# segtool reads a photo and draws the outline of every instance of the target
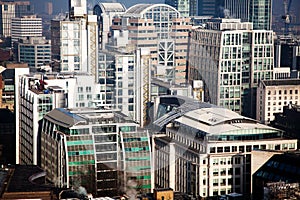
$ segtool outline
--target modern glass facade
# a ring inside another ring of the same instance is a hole
[[[250,20],[253,24],[253,28],[257,30],[271,30],[272,20],[272,0],[251,0],[250,3]]]
[[[100,111],[92,110],[82,111],[68,111],[64,109],[55,109],[46,115],[43,120],[42,141],[42,166],[47,172],[49,181],[58,180],[55,184],[60,187],[64,186],[71,187],[78,187],[81,185],[85,187],[87,191],[97,196],[115,196],[120,193],[133,189],[139,192],[148,193],[151,188],[150,184],[151,176],[150,172],[151,164],[150,142],[148,133],[143,130],[137,130],[137,124],[127,120],[125,116],[121,113],[113,111]]]

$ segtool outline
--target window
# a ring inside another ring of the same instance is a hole
[[[128,108],[129,111],[134,111],[134,106],[133,105],[129,105]]]

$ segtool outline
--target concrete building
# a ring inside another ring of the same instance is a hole
[[[98,196],[115,196],[120,193],[126,193],[130,196],[139,193],[146,193],[150,191],[151,185],[151,164],[150,141],[148,132],[143,130],[137,129],[138,125],[119,112],[110,110],[96,110],[86,109],[68,110],[59,108],[53,110],[44,116],[42,128],[42,166],[47,173],[47,179],[59,187],[69,187],[84,186],[88,192]]]
[[[51,62],[51,41],[46,39],[45,37],[26,37],[28,38],[23,38],[19,40],[18,45],[18,61],[21,62],[28,63],[28,65],[30,69],[30,71],[35,71],[41,68],[41,66],[48,64]]]
[[[177,191],[196,197],[207,197],[228,194],[233,192],[242,194],[246,197],[251,195],[251,151],[255,149],[263,149],[284,151],[297,149],[297,140],[284,138],[282,131],[259,123],[255,120],[240,115],[235,112],[214,105],[193,100],[185,97],[175,96],[165,96],[157,98],[154,107],[154,120],[153,124],[154,130],[157,134],[153,135],[153,155],[154,171],[152,184],[159,188],[172,188]]]
[[[213,19],[206,24],[206,28],[192,29],[189,48],[188,71],[188,78],[189,82],[196,80],[203,80],[205,89],[205,100],[211,103],[228,108],[234,111],[242,114],[246,116],[255,117],[256,111],[255,107],[256,105],[256,88],[260,80],[266,80],[273,79],[273,32],[265,30],[253,30],[251,22],[242,22],[238,19]]]
[[[55,108],[61,108],[68,107],[66,108],[85,107],[95,107],[96,101],[99,105],[101,103],[100,99],[101,97],[99,93],[100,89],[99,85],[94,83],[94,78],[92,75],[84,74],[61,74],[54,73],[54,74],[49,73],[47,74],[30,74],[22,76],[20,79],[18,98],[21,102],[15,104],[17,117],[16,120],[16,131],[17,155],[16,162],[22,164],[39,164],[39,155],[40,149],[39,125],[44,115]]]
[[[275,119],[274,114],[283,112],[283,107],[290,104],[294,104],[299,105],[300,95],[300,80],[296,79],[287,79],[283,80],[266,80],[261,81],[257,90],[257,117],[256,119],[263,123],[268,124]]]
[[[180,13],[174,8],[165,4],[138,4],[129,8],[124,14],[114,18],[112,27],[113,33],[112,39],[115,40],[116,37],[121,37],[128,30],[128,40],[129,44],[127,46],[137,49],[144,47],[148,48],[150,52],[152,61],[151,64],[153,66],[151,70],[154,77],[159,77],[167,81],[171,81],[175,83],[185,83],[186,69],[186,61],[188,38],[188,33],[191,27],[189,19],[181,17]],[[159,75],[155,74],[156,71],[161,72]]]
[[[124,5],[120,3],[101,3],[99,2],[98,4],[94,6],[93,11],[94,15],[97,15],[97,19],[99,35],[99,49],[105,49],[105,46],[112,34],[111,29],[110,30],[113,20],[114,17],[119,15],[125,13],[126,9]]]
[[[23,38],[24,37],[42,37],[42,18],[39,18],[35,15],[31,15],[29,16],[24,16],[17,18],[12,18],[11,27],[11,40],[12,44],[19,41],[19,39]]]
[[[87,72],[95,75],[97,70],[98,46],[98,36],[97,15],[87,15],[87,9],[86,0],[81,1],[69,0],[69,14],[66,18],[62,19],[56,19],[51,21],[51,46],[52,59],[60,62],[60,71],[65,72]]]
[[[29,1],[0,1],[0,36],[6,37],[10,37],[11,35],[11,27],[12,19],[16,17],[21,17],[25,15],[32,15],[34,11],[33,12],[33,8],[32,4],[31,6]]]

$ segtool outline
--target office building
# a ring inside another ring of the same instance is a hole
[[[31,6],[29,1],[0,1],[0,36],[6,37],[10,37],[11,35],[11,27],[12,19],[16,17],[21,17],[25,15],[32,15],[34,11],[33,12],[33,8],[32,4]]]
[[[120,3],[100,3],[100,2],[94,6],[93,11],[94,15],[97,15],[97,19],[99,35],[99,49],[105,49],[105,46],[112,34],[110,29],[113,21],[113,18],[118,15],[125,13],[126,9],[124,5]]]
[[[51,41],[46,39],[44,38],[46,37],[26,37],[28,38],[23,38],[19,40],[18,45],[18,61],[20,62],[27,63],[30,69],[30,71],[35,71],[41,68],[41,66],[45,65],[50,63],[51,59]]]
[[[218,7],[222,10],[218,11],[220,12],[220,17],[231,18],[236,18],[241,19],[242,22],[248,22],[249,20],[250,8],[250,4],[251,0],[242,0],[244,1],[236,0],[224,0],[224,10],[222,7]],[[220,6],[222,6],[221,4]]]
[[[114,35],[123,35],[124,30],[128,30],[128,39],[129,43],[127,46],[137,49],[144,47],[148,48],[150,52],[152,61],[150,65],[153,65],[152,72],[155,78],[156,76],[155,71],[163,72],[163,76],[159,76],[166,81],[171,81],[175,83],[185,83],[186,69],[186,59],[188,40],[188,33],[191,27],[189,18],[182,18],[179,12],[174,8],[165,4],[138,4],[128,8],[124,15],[117,16],[114,18],[112,27],[113,33],[112,39],[114,39]]]
[[[82,1],[69,0],[69,14],[66,18],[62,19],[55,19],[51,21],[51,46],[52,59],[60,62],[60,71],[65,72],[87,72],[95,75],[96,80],[96,75],[98,52],[98,32],[97,19],[96,15],[88,15],[86,9],[87,9],[86,0]]]
[[[198,0],[198,6],[197,10],[198,16],[206,16],[221,17],[219,16],[223,15],[224,6],[224,2],[221,1],[223,0]]]
[[[40,146],[39,126],[44,115],[55,108],[61,108],[68,107],[66,108],[85,107],[95,107],[96,102],[101,105],[99,90],[100,91],[99,85],[94,83],[94,78],[92,75],[84,74],[61,74],[53,73],[39,74],[30,74],[20,77],[20,85],[18,85],[20,92],[16,94],[20,100],[19,104],[15,104],[18,117],[16,119],[16,131],[17,155],[16,162],[22,164],[40,164],[39,158]]]
[[[257,89],[257,110],[256,119],[263,123],[268,124],[275,119],[274,114],[283,112],[283,107],[292,104],[299,105],[300,93],[300,80],[296,79],[287,79],[283,80],[263,80],[259,83],[259,87]]]
[[[190,82],[194,80],[203,80],[205,88],[205,101],[227,108],[246,116],[255,117],[256,111],[256,89],[260,80],[268,80],[273,79],[273,32],[265,30],[253,30],[251,22],[240,22],[240,19],[213,19],[206,24],[206,28],[192,29],[189,48],[188,73],[188,79]]]
[[[193,16],[197,16],[197,0],[165,0],[165,4],[167,4],[173,7],[178,10],[181,14],[181,16],[186,17]]]
[[[53,3],[51,2],[45,2],[44,5],[44,9],[46,14],[51,15],[53,14]]]
[[[250,0],[250,22],[254,23],[253,24],[253,29],[258,30],[271,30],[272,22],[272,0]]]
[[[208,197],[228,194],[233,192],[242,194],[246,197],[251,195],[251,151],[255,149],[261,149],[285,151],[297,149],[297,140],[283,137],[283,131],[259,123],[255,120],[240,115],[233,111],[210,104],[197,101],[185,97],[175,96],[164,96],[156,99],[154,106],[154,119],[153,126],[156,130],[157,134],[153,135],[153,147],[154,179],[152,183],[161,188],[172,188],[177,191],[196,197]]]
[[[25,37],[42,37],[42,18],[38,18],[36,15],[32,15],[30,16],[23,16],[19,18],[12,18],[11,27],[11,39],[12,45],[14,42],[18,42],[19,39]]]
[[[118,111],[93,109],[77,109],[69,110],[58,108],[46,114],[43,120],[42,131],[41,149],[42,155],[42,167],[47,173],[47,179],[59,187],[71,187],[82,186],[86,188],[87,192],[100,196],[115,196],[121,193],[129,193],[126,195],[131,195],[129,190],[133,190],[138,193],[146,193],[150,191],[151,185],[151,174],[150,172],[151,164],[150,141],[148,132],[143,130],[139,130],[137,124],[127,118],[125,115]]]

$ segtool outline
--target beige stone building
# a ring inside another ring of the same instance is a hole
[[[267,80],[261,81],[257,90],[257,102],[256,115],[256,119],[263,123],[268,124],[274,119],[274,113],[279,113],[283,111],[283,106],[290,104],[294,104],[299,105],[300,93],[300,80],[296,79],[287,79],[283,80]]]
[[[121,35],[128,31],[128,45],[138,49],[144,47],[148,48],[150,50],[152,61],[151,63],[153,67],[152,70],[155,77],[176,83],[184,83],[186,74],[186,62],[188,39],[189,30],[191,29],[192,25],[190,25],[190,19],[188,18],[181,17],[180,13],[174,8],[165,4],[138,4],[129,8],[125,13],[114,18],[112,28],[114,36],[117,34]]]

